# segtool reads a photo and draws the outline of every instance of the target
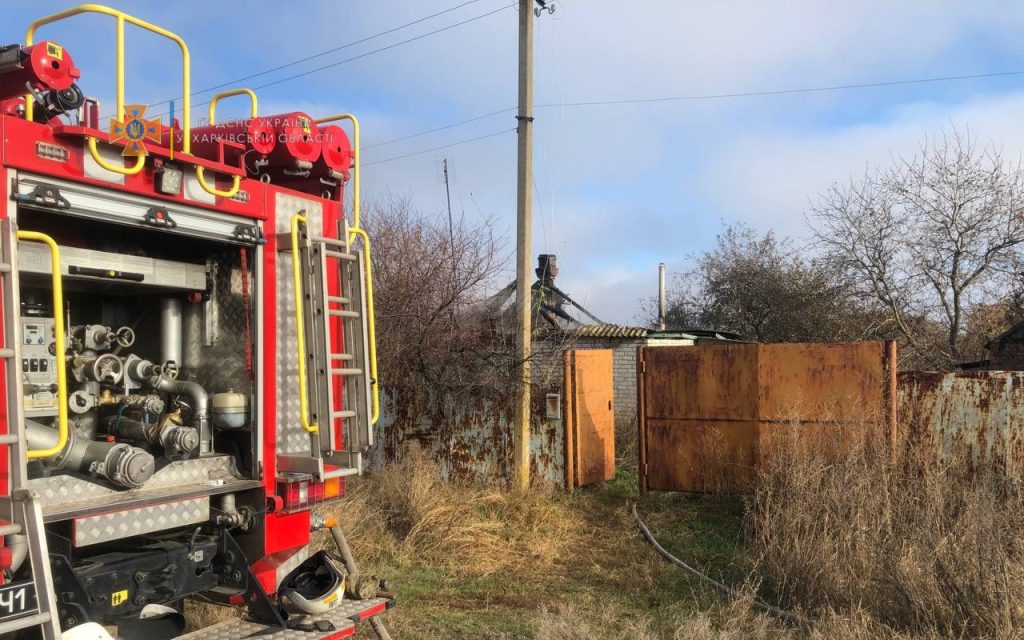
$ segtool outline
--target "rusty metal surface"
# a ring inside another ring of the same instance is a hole
[[[721,492],[730,493],[742,491],[748,487],[755,472],[758,453],[757,423],[750,421],[714,421],[651,419],[648,423],[649,462],[648,488],[656,490],[698,492]]]
[[[932,443],[941,454],[952,460],[967,458],[975,464],[983,463],[990,464],[1010,477],[1020,478],[1024,469],[1024,372],[1004,371],[964,371],[951,373],[919,372],[899,373],[897,381],[897,396],[901,436],[912,441]]]
[[[570,437],[574,448],[572,465],[576,487],[613,479],[615,471],[613,389],[613,351],[609,349],[572,350],[571,392]]]
[[[758,417],[759,421],[814,421],[860,422],[877,420],[883,405],[885,370],[883,365],[886,346],[883,341],[833,344],[809,344],[805,343],[758,345],[759,387]]]
[[[435,398],[418,408],[406,408],[393,394],[382,393],[381,418],[375,426],[375,444],[369,452],[368,461],[371,468],[399,458],[406,443],[416,442],[438,464],[443,478],[485,482],[500,481],[511,478],[512,468],[511,424],[513,419],[513,406],[511,393],[480,393]],[[533,389],[531,441],[531,477],[534,482],[560,487],[565,484],[565,461],[563,420],[546,419],[545,394],[562,391],[559,387]]]
[[[753,344],[703,345],[682,348],[664,347],[641,350],[641,444],[641,487],[650,489],[701,492],[739,492],[748,489],[777,436],[798,429],[801,437],[815,437],[839,449],[887,413],[886,345],[880,341],[843,344]]]
[[[700,346],[644,348],[644,357],[647,369],[645,401],[647,418],[702,420],[755,420],[757,415],[758,352],[756,344],[713,344]]]

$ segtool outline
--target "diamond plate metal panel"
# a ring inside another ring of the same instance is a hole
[[[215,264],[214,291],[211,307],[212,321],[212,344],[208,345],[205,325],[203,304],[187,304],[183,310],[183,368],[181,377],[201,384],[210,395],[232,388],[248,393],[251,386],[245,369],[244,346],[244,334],[245,318],[241,284],[240,247],[226,247],[211,258]],[[254,250],[250,248],[248,261],[251,266],[257,259]],[[256,288],[254,281],[250,279],[251,300],[255,300]],[[251,326],[254,334],[256,325],[253,318]]]
[[[157,471],[142,488],[134,490],[120,490],[111,488],[98,481],[90,481],[74,475],[62,475],[28,480],[28,486],[37,496],[45,511],[51,508],[84,500],[114,498],[127,499],[142,492],[173,486],[218,483],[241,478],[233,458],[229,456],[215,456],[201,459],[175,461]],[[117,504],[115,499],[111,504]]]
[[[275,571],[275,576],[276,580],[275,584],[280,585],[284,578],[294,569],[307,559],[308,559],[310,554],[308,545],[301,548],[277,567]]]
[[[276,269],[277,307],[278,311],[276,345],[276,417],[278,454],[307,454],[310,450],[310,436],[301,426],[300,419],[298,389],[298,367],[296,363],[296,335],[293,278],[291,256],[290,252],[279,254]],[[323,219],[322,204],[316,201],[280,193],[275,198],[276,223],[275,232],[279,234],[290,234],[290,221],[293,214],[305,209],[308,220],[309,228],[318,231],[323,229]]]
[[[207,496],[193,499],[171,502],[79,518],[73,520],[73,540],[76,547],[80,547],[189,525],[205,523],[209,520],[210,508],[210,501]]]
[[[334,624],[335,630],[324,633],[313,631],[303,631],[295,629],[275,629],[243,619],[232,620],[208,627],[180,637],[175,640],[237,640],[241,638],[258,638],[262,640],[311,640],[325,638],[346,638],[354,632],[353,618],[362,619],[376,614],[365,615],[365,612],[379,609],[388,605],[390,601],[381,598],[360,601],[350,600],[343,600],[339,606],[326,614],[302,621],[329,620]]]

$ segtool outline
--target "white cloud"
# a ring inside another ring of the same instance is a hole
[[[1015,155],[1022,148],[1024,94],[999,95],[1011,80],[768,98],[542,110],[537,113],[535,167],[538,201],[535,207],[535,250],[559,253],[564,288],[610,321],[633,322],[637,299],[653,295],[657,261],[678,259],[713,244],[719,218],[738,219],[798,235],[808,199],[834,181],[914,149],[924,134],[952,125],[969,127],[979,139],[997,141]],[[699,3],[664,0],[624,3],[611,0],[558,0],[558,13],[537,20],[536,96],[538,103],[775,89],[1009,70],[1024,58],[1024,4],[993,0],[954,2],[948,0],[740,1]],[[264,112],[304,109],[316,115],[351,110],[361,114],[367,144],[393,138],[515,105],[516,14],[508,10],[382,53],[259,91]],[[373,3],[205,3],[202,21],[178,4],[140,3],[132,12],[180,33],[193,46],[193,86],[200,88],[239,77],[400,25],[458,3],[391,0]],[[446,205],[438,165],[447,156],[452,166],[452,206],[470,216],[493,215],[511,243],[515,206],[515,141],[510,134],[367,168],[363,187],[369,193],[390,189],[410,193],[425,213],[441,213]],[[131,34],[127,45],[147,62],[128,78],[132,100],[160,100],[177,92],[176,51]],[[240,84],[256,85],[337,61],[502,7],[508,0],[480,0],[454,12],[394,34]],[[82,83],[88,92],[109,95],[112,60],[101,55],[109,21],[99,28],[60,31],[73,55],[87,65]],[[365,152],[367,161],[389,158],[513,127],[512,113]],[[22,37],[22,21],[2,29],[12,43]],[[244,106],[225,104],[225,114]]]
[[[821,131],[791,129],[784,131],[768,128],[757,131],[748,131],[720,144],[699,177],[705,195],[734,217],[761,228],[771,228],[796,236],[804,234],[803,217],[809,202],[835,182],[843,182],[859,176],[869,167],[889,166],[895,158],[913,156],[926,139],[956,130],[967,132],[981,145],[995,145],[1010,160],[1019,159],[1024,148],[1024,124],[1018,116],[1024,109],[1024,91],[1004,96],[979,98],[952,105],[925,103],[906,105],[885,122],[861,124]]]

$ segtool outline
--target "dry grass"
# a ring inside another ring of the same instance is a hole
[[[578,606],[567,605],[556,611],[545,611],[540,615],[535,640],[590,640],[594,638],[627,638],[631,640],[939,640],[945,637],[937,634],[913,635],[897,631],[876,622],[862,612],[844,616],[829,614],[813,629],[797,629],[751,611],[749,600],[739,600],[678,616],[667,628],[657,629],[647,619],[630,617],[615,607],[596,607],[589,603],[582,603]]]
[[[749,498],[745,515],[730,498],[654,494],[640,509],[650,528],[668,549],[720,579],[819,621],[814,629],[797,629],[751,611],[748,601],[729,602],[661,560],[638,537],[624,507],[636,480],[621,480],[572,495],[509,492],[493,487],[441,482],[436,464],[420,451],[409,451],[402,462],[350,483],[347,498],[322,507],[340,519],[365,570],[390,578],[400,606],[385,618],[395,638],[575,639],[609,637],[634,639],[755,640],[937,640],[941,638],[1024,638],[1018,627],[1024,626],[1024,499],[1007,485],[976,469],[968,475],[961,466],[941,465],[917,449],[894,459],[889,452],[856,446],[844,457],[805,441],[774,447],[756,493]]]
[[[833,611],[862,611],[879,625],[925,636],[968,638],[1014,638],[1024,619],[1024,498],[992,473],[953,461],[939,462],[929,447],[917,446],[894,456],[888,449],[856,444],[841,458],[823,453],[818,445],[790,440],[782,447],[774,447],[747,516],[753,575],[760,582],[763,594],[784,606],[826,618]]]
[[[346,531],[356,556],[374,559],[388,558],[401,566],[415,562],[449,565],[454,573],[486,576],[509,568],[528,564],[540,571],[550,567],[576,539],[583,523],[560,506],[554,496],[543,492],[519,493],[491,487],[479,487],[447,483],[440,480],[437,465],[420,449],[412,447],[402,457],[402,461],[376,472],[354,485],[345,499],[331,505],[330,515],[336,516]],[[326,547],[332,544],[326,535],[317,541]]]

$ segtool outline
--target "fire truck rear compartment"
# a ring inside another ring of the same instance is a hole
[[[104,536],[140,533],[138,520],[179,511],[178,519],[152,525],[192,525],[201,517],[208,519],[212,496],[258,487],[260,455],[256,434],[258,416],[246,409],[256,405],[250,373],[257,357],[252,318],[256,300],[255,248],[141,227],[132,227],[22,206],[17,212],[18,229],[43,232],[56,240],[62,251],[64,318],[53,318],[48,248],[39,243],[19,242],[23,381],[27,439],[31,449],[50,448],[57,443],[56,355],[53,340],[55,321],[62,321],[66,329],[69,442],[56,456],[28,463],[29,487],[39,495],[47,522],[72,518],[79,536],[71,542],[85,545],[92,517],[114,511],[124,512],[122,530],[109,531],[111,517],[105,517]],[[243,249],[248,251],[245,297],[241,267]]]

